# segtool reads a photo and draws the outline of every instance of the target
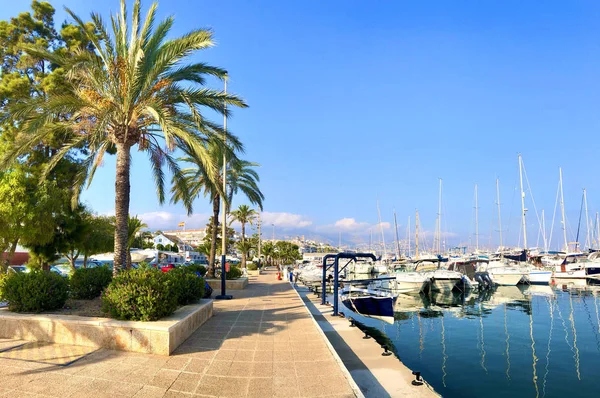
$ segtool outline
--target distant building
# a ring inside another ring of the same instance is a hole
[[[303,253],[303,261],[313,262],[318,263],[322,263],[323,257],[328,254],[334,255],[338,253]]]
[[[202,244],[204,239],[206,235],[206,229],[193,229],[189,230],[175,230],[163,231],[163,234],[173,236],[178,238],[182,241],[190,245],[194,246],[198,246]]]
[[[164,246],[168,245],[172,246],[173,245],[177,245],[179,252],[192,251],[194,250],[192,246],[181,239],[177,236],[165,233],[158,233],[153,239],[154,245],[155,247],[160,244]]]

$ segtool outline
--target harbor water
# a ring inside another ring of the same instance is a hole
[[[600,286],[591,286],[582,281],[567,281],[549,286],[502,286],[483,292],[418,295],[398,295],[393,324],[354,313],[342,305],[343,312],[364,324],[379,329],[391,340],[401,361],[412,370],[419,371],[438,393],[445,397],[562,397],[566,396],[597,397],[600,361]]]

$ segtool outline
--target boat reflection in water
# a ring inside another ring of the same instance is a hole
[[[587,281],[561,279],[556,285],[500,286],[483,292],[440,292],[416,295],[398,294],[394,307],[394,324],[367,316],[351,315],[367,325],[378,328],[392,340],[403,363],[413,370],[420,371],[425,379],[444,397],[479,397],[484,393],[486,397],[561,397],[567,395],[582,397],[597,397],[597,371],[600,367],[600,284]]]

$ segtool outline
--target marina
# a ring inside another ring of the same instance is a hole
[[[378,329],[392,341],[397,355],[407,367],[419,371],[438,393],[445,397],[476,397],[484,390],[489,397],[529,396],[534,397],[560,397],[577,391],[577,397],[597,397],[596,370],[600,364],[600,301],[600,286],[574,282],[562,284],[547,286],[502,286],[476,294],[462,293],[419,295],[399,295],[394,308],[394,320],[392,324],[357,313],[347,307],[342,310],[346,316]]]

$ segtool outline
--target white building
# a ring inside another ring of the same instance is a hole
[[[164,246],[168,245],[171,246],[175,244],[179,248],[179,252],[192,251],[194,250],[193,247],[188,244],[178,237],[174,235],[167,234],[160,232],[162,233],[158,233],[153,239],[154,245],[155,248],[158,244],[162,244]]]

